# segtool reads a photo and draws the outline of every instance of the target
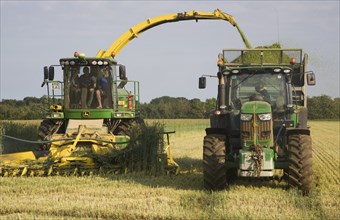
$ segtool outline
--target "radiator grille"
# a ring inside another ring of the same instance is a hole
[[[257,126],[256,131],[257,129],[256,135],[258,138],[258,140],[266,140],[270,139],[271,136],[270,135],[272,128],[272,122],[271,120],[267,121],[261,121],[258,119],[256,120],[256,124],[255,126]],[[252,119],[251,121],[241,121],[241,138],[244,140],[253,140],[254,134],[254,123]]]

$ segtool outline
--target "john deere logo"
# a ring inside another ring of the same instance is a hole
[[[85,118],[89,117],[90,113],[87,111],[83,111],[82,116]]]

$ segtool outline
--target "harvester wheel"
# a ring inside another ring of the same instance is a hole
[[[43,141],[50,140],[52,134],[56,132],[60,126],[59,127],[59,123],[61,123],[61,121],[59,121],[48,119],[46,119],[41,122],[41,123],[38,130],[38,136],[40,141]],[[39,146],[41,150],[49,150],[49,148],[51,144],[43,144]]]
[[[289,168],[285,171],[285,175],[289,185],[296,187],[302,191],[304,195],[308,195],[311,189],[312,185],[312,143],[310,135],[299,134],[289,135],[288,140],[289,166]]]
[[[118,135],[129,135],[129,131],[132,126],[139,124],[144,124],[144,120],[140,118],[135,118],[133,119],[123,120],[119,123],[118,127],[114,130],[113,134]]]
[[[214,135],[208,135],[204,137],[203,156],[203,168],[204,184],[204,188],[208,190],[221,190],[225,188],[227,184],[227,171],[225,163],[226,136],[222,135],[212,134]]]

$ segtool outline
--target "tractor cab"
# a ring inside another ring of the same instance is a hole
[[[219,69],[217,76],[219,82],[217,102],[218,108],[212,114],[212,127],[224,127],[228,125],[230,130],[237,133],[240,131],[240,123],[244,120],[250,119],[249,112],[253,113],[255,107],[249,103],[257,104],[261,102],[267,103],[270,109],[266,110],[271,113],[271,117],[281,122],[283,120],[293,120],[292,123],[297,126],[297,119],[293,113],[298,109],[306,108],[306,85],[315,85],[315,79],[314,73],[305,71],[305,66],[307,55],[302,59],[302,49],[246,49],[238,50],[223,50],[223,53],[219,55],[218,65]],[[199,84],[199,88],[205,88],[205,77],[200,77]],[[216,120],[216,116],[223,116],[229,123],[221,123],[220,119]]]

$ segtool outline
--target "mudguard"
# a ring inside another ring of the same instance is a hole
[[[310,130],[307,128],[287,128],[286,131],[286,136],[292,135],[295,134],[302,134],[310,136]]]

